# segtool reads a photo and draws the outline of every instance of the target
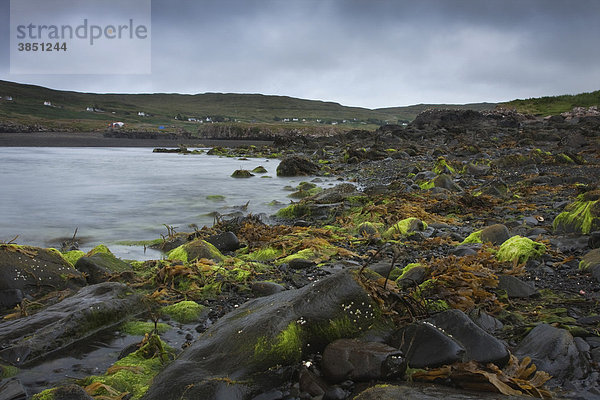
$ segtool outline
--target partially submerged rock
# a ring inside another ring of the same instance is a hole
[[[0,322],[0,338],[5,347],[0,352],[0,359],[15,365],[22,365],[44,357],[49,353],[65,347],[85,338],[99,331],[121,323],[130,316],[144,311],[140,296],[135,294],[125,285],[113,282],[83,287],[78,293],[35,314],[15,320]]]
[[[316,174],[319,170],[319,166],[308,159],[304,157],[298,156],[291,156],[283,159],[280,163],[277,168],[277,176],[287,177],[296,176],[312,175]]]

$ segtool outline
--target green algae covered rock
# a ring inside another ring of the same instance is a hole
[[[579,270],[586,271],[594,269],[600,268],[600,248],[594,249],[585,254],[579,264]]]
[[[495,245],[500,245],[510,238],[509,232],[506,226],[501,224],[495,224],[485,228],[481,230],[476,231],[470,234],[461,244],[478,243],[485,243],[489,242]]]
[[[251,171],[241,169],[239,170],[237,170],[232,173],[231,177],[236,178],[249,178],[255,175],[250,172]]]
[[[427,228],[427,224],[419,219],[417,218],[411,217],[402,220],[398,222],[384,232],[383,237],[387,239],[394,237],[392,236],[400,235],[405,236],[415,232],[423,231]]]
[[[558,232],[588,234],[593,231],[600,230],[600,191],[589,192],[578,196],[578,200],[566,207],[564,212],[560,213],[553,221],[553,228]]]
[[[250,172],[257,173],[267,173],[267,169],[262,166],[259,166],[255,168]]]
[[[178,322],[183,323],[190,323],[198,320],[201,314],[205,309],[205,307],[193,301],[181,301],[181,302],[166,306],[161,309],[163,313],[168,315]]]
[[[185,263],[202,258],[210,259],[216,262],[222,262],[225,258],[215,246],[202,239],[197,239],[193,241],[180,246],[170,251],[167,255],[167,259],[172,260],[178,260]]]
[[[72,265],[74,266],[77,261],[86,254],[82,251],[78,250],[72,250],[62,254],[65,259]]]
[[[519,263],[527,262],[530,259],[538,258],[546,252],[546,247],[543,243],[536,242],[528,238],[522,237],[517,235],[510,238],[502,244],[496,256],[499,261],[515,261]]]

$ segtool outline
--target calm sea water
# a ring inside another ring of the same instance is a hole
[[[151,148],[29,148],[0,148],[0,241],[7,241],[18,235],[17,243],[41,246],[59,246],[61,238],[71,237],[76,227],[83,251],[104,242],[120,257],[135,259],[155,258],[160,255],[149,250],[145,255],[140,247],[117,245],[119,241],[156,239],[167,232],[163,224],[177,227],[176,231],[192,231],[188,224],[212,225],[214,211],[224,214],[231,213],[249,201],[247,212],[273,214],[280,206],[268,205],[274,200],[289,204],[288,191],[283,188],[312,178],[278,178],[275,173],[279,160],[222,158],[217,156],[153,153]],[[230,178],[231,173],[237,169],[252,169],[260,165],[265,166],[271,179],[257,176],[247,179]],[[207,200],[208,195],[225,195],[224,201]],[[333,181],[324,181],[321,186],[334,185]]]

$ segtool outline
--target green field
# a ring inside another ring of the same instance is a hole
[[[555,115],[572,110],[575,107],[581,107],[600,106],[600,90],[584,93],[574,95],[553,96],[525,99],[519,99],[504,103],[498,105],[505,108],[515,109],[520,112],[541,116]]]

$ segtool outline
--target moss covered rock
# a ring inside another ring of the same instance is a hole
[[[232,173],[231,177],[236,178],[249,178],[255,175],[251,173],[251,172],[247,170],[239,169],[240,170],[236,170]]]
[[[538,258],[546,252],[546,247],[543,243],[536,242],[528,238],[522,237],[517,235],[510,238],[501,245],[496,256],[499,261],[515,261],[519,263],[527,262],[530,259]]]
[[[588,234],[593,231],[600,230],[600,191],[596,191],[586,193],[578,197],[578,200],[566,207],[564,212],[560,213],[553,221],[553,227],[557,232],[574,233]]]
[[[97,252],[89,256],[86,256],[79,258],[75,265],[75,268],[86,275],[86,279],[88,283],[92,284],[104,282],[111,274],[124,272],[133,270],[132,269],[131,265],[114,256],[112,253]]]
[[[417,218],[412,217],[401,220],[384,232],[383,237],[387,239],[391,238],[395,236],[405,236],[415,232],[423,231],[427,228],[427,224],[419,219]]]
[[[183,323],[189,323],[197,321],[202,313],[205,309],[205,307],[193,301],[181,301],[181,302],[166,306],[161,309],[162,313],[166,314],[170,316],[178,322]]]
[[[251,172],[260,174],[269,172],[263,166],[259,166],[255,168],[251,171]]]
[[[167,259],[172,260],[178,260],[185,263],[204,258],[219,262],[223,261],[225,258],[215,246],[201,239],[197,239],[193,241],[180,246],[170,251],[167,256]]]
[[[510,234],[506,226],[502,224],[495,224],[480,230],[474,232],[467,237],[461,244],[475,243],[491,243],[494,245],[500,245],[510,238]]]
[[[309,206],[304,204],[292,204],[288,206],[277,211],[276,216],[280,218],[289,219],[293,219],[311,215],[311,210]]]
[[[71,265],[58,250],[11,244],[0,244],[0,290],[19,290],[25,295],[37,297],[54,290],[77,289],[85,285],[85,280],[82,274]]]

